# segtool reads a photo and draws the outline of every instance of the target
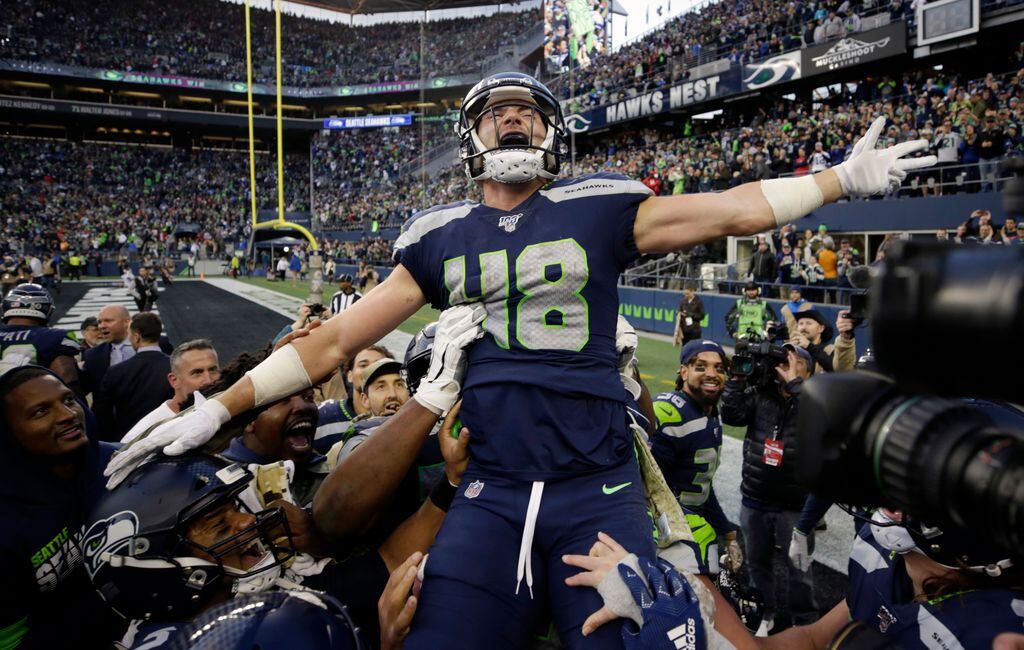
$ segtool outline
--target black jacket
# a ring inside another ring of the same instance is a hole
[[[82,527],[98,498],[105,493],[105,479],[102,472],[114,449],[112,445],[96,442],[94,417],[84,404],[89,445],[77,453],[82,467],[77,477],[68,480],[58,479],[38,457],[27,454],[15,440],[4,418],[0,416],[0,469],[4,478],[0,483],[0,565],[4,570],[3,587],[0,591],[0,629],[24,630],[19,650],[45,649],[71,647],[86,649],[110,647],[114,632],[107,627],[109,608],[100,601],[87,576],[81,541]],[[18,373],[33,366],[24,366],[8,372],[0,383],[0,399]]]
[[[173,396],[174,392],[166,377],[170,371],[170,357],[162,352],[151,350],[138,353],[131,358],[108,369],[99,388],[94,395],[93,410],[97,416],[100,439],[116,443],[143,417]]]
[[[747,389],[743,380],[730,379],[726,383],[720,410],[722,422],[734,426],[747,426],[747,431],[744,440],[741,491],[744,498],[785,510],[800,511],[808,493],[796,483],[795,474],[798,451],[797,436],[797,408],[803,381],[799,379],[789,383],[786,388],[791,396],[784,399],[775,386],[757,389]],[[763,459],[765,441],[773,437],[783,442],[782,462],[777,466],[767,465]]]
[[[111,351],[112,346],[108,341],[87,350],[83,354],[83,369],[79,376],[86,392],[95,392],[100,388],[103,378],[110,366]],[[161,334],[159,344],[163,352],[169,355],[173,351],[174,346],[165,334]]]

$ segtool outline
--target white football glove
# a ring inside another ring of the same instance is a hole
[[[738,572],[744,562],[744,556],[739,544],[735,530],[725,534],[725,542],[724,547],[725,555],[722,559],[723,564],[732,572]]]
[[[621,380],[625,388],[632,396],[634,400],[640,399],[641,387],[633,376],[636,363],[635,353],[638,346],[638,337],[632,325],[620,314],[617,319],[615,343],[617,358],[617,364]]]
[[[450,410],[458,398],[467,364],[466,348],[474,341],[482,337],[484,333],[481,324],[486,316],[486,311],[481,303],[454,306],[441,313],[436,327],[429,368],[416,391],[414,399],[433,413],[440,415]]]
[[[810,569],[812,561],[812,557],[808,547],[808,538],[806,534],[794,529],[788,553],[789,558],[793,565],[802,572],[806,572]]]
[[[179,455],[201,446],[211,439],[220,427],[231,419],[231,415],[221,402],[215,399],[207,399],[198,392],[194,393],[195,407],[191,411],[160,424],[147,434],[119,451],[112,457],[103,474],[108,477],[107,488],[112,490],[133,471],[153,454],[161,450],[168,455]]]
[[[904,159],[902,157],[929,147],[928,140],[915,140],[902,143],[883,149],[875,149],[877,141],[885,125],[886,119],[883,115],[875,119],[864,136],[855,145],[849,158],[844,162],[833,168],[837,174],[844,194],[854,196],[870,196],[897,189],[909,171],[934,166],[938,160],[935,155]]]

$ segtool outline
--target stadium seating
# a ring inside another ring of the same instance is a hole
[[[238,81],[246,79],[244,17],[242,5],[214,0],[163,3],[156,0],[112,0],[101,3],[63,2],[59,0],[15,0],[5,8],[5,20],[13,37],[5,46],[4,56],[10,59],[51,62],[117,70],[188,76]],[[419,79],[420,23],[401,23],[354,27],[285,15],[282,21],[284,84],[299,87],[336,85]],[[516,37],[540,21],[537,12],[529,11],[478,18],[436,21],[425,24],[425,63],[432,76],[479,72],[480,42],[494,47],[515,42]],[[274,20],[272,12],[253,10],[254,82],[274,82]]]

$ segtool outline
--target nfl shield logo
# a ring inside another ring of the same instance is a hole
[[[478,496],[481,492],[485,484],[481,481],[473,481],[467,488],[464,493],[466,498],[472,499]]]
[[[498,227],[502,228],[509,233],[513,232],[516,228],[518,222],[523,215],[523,213],[516,214],[499,217],[498,223]]]

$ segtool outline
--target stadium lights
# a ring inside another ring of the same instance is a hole
[[[13,81],[12,83],[18,86],[34,88],[50,88],[50,84],[40,82],[22,81]]]
[[[104,89],[91,87],[75,87],[74,90],[78,92],[86,93],[99,94],[105,94],[106,92]]]
[[[206,97],[201,97],[181,95],[179,99],[184,102],[205,103],[212,103],[212,98]]]
[[[159,99],[161,97],[159,94],[155,93],[136,91],[119,91],[118,95],[119,94],[126,96],[145,98]]]
[[[250,102],[245,101],[241,100],[231,99],[227,99],[222,102],[227,105],[240,106],[249,106]],[[255,106],[259,105],[255,102],[252,102],[251,105]]]

